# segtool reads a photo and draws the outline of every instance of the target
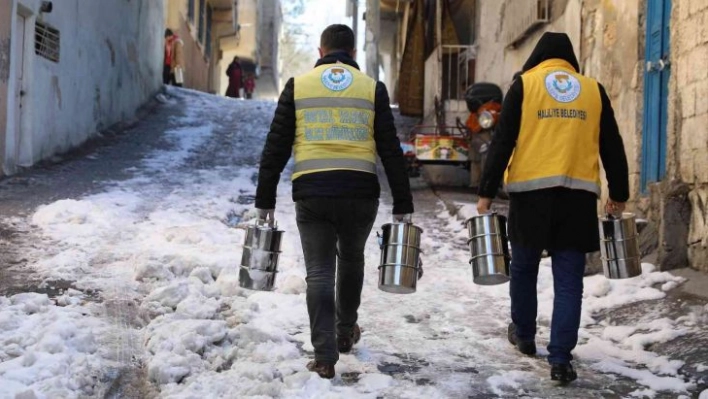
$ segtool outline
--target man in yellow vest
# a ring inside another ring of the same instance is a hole
[[[545,33],[523,67],[523,73],[513,83],[504,101],[500,122],[492,142],[479,189],[478,213],[488,212],[506,170],[506,187],[510,197],[509,232],[512,251],[510,292],[512,322],[507,330],[509,340],[522,354],[536,355],[537,278],[542,250],[547,250],[551,256],[555,291],[548,359],[551,366],[551,379],[566,384],[576,379],[577,375],[571,364],[571,352],[577,344],[580,319],[586,253],[599,250],[597,200],[600,195],[600,157],[605,169],[609,190],[606,212],[615,214],[622,212],[629,197],[627,160],[611,103],[603,87],[597,81],[579,74],[579,65],[568,36],[560,33]]]
[[[376,154],[381,160],[392,192],[394,221],[410,221],[413,207],[405,161],[397,135],[385,85],[360,72],[355,59],[355,40],[353,31],[345,25],[331,25],[322,32],[319,52],[321,57],[312,71],[288,81],[280,97],[261,158],[256,203],[260,218],[272,220],[276,201],[277,184],[292,152],[295,160],[292,176],[292,195],[296,205],[296,218],[301,238],[307,274],[307,304],[315,358],[306,367],[324,378],[333,378],[340,353],[348,353],[359,339],[361,334],[357,321],[364,273],[364,248],[377,214],[380,188],[376,171]]]

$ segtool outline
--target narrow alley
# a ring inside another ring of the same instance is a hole
[[[414,221],[423,228],[424,275],[414,295],[393,295],[376,289],[380,251],[373,232],[366,247],[366,275],[360,319],[364,337],[351,354],[341,357],[334,380],[322,380],[304,367],[312,353],[305,299],[305,272],[287,171],[280,184],[276,218],[285,234],[275,292],[248,291],[239,287],[238,272],[244,238],[243,226],[254,218],[253,204],[259,157],[275,106],[273,101],[241,101],[171,87],[122,130],[94,141],[80,151],[0,182],[2,267],[0,279],[0,398],[248,398],[616,398],[620,397],[693,398],[708,387],[708,303],[697,298],[671,294],[685,280],[644,263],[641,277],[613,282],[599,275],[586,277],[580,344],[575,352],[580,378],[576,386],[558,387],[548,382],[544,355],[553,294],[550,269],[544,260],[539,278],[540,350],[537,358],[521,358],[507,342],[508,284],[488,287],[473,285],[463,218],[472,215],[473,194],[453,194],[430,188],[420,179],[413,179],[416,210]],[[374,230],[390,220],[390,199],[384,194]]]

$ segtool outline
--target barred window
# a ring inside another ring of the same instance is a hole
[[[54,28],[49,25],[42,22],[35,22],[35,54],[54,62],[59,62],[60,56],[60,33],[58,29]]]

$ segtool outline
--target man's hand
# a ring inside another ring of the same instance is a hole
[[[411,223],[412,221],[412,214],[408,213],[410,214],[394,214],[393,217],[393,222],[396,223]]]
[[[492,200],[491,198],[480,197],[477,203],[477,210],[479,215],[482,215],[490,212],[491,208]]]
[[[267,221],[271,223],[274,222],[274,209],[257,209],[257,218],[258,220]]]
[[[625,210],[626,204],[623,202],[617,202],[611,199],[608,199],[605,208],[606,213],[612,215],[616,217],[621,217],[624,210]]]
[[[417,279],[420,280],[423,276],[424,273],[423,268],[423,263],[422,259],[419,258],[418,265],[418,272]]]

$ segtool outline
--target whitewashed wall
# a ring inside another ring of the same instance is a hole
[[[41,16],[43,21],[60,30],[61,40],[60,62],[55,63],[34,54],[34,31],[41,0],[14,0],[13,15],[21,13],[26,16],[26,36],[31,41],[25,45],[25,74],[24,89],[27,93],[24,104],[24,115],[21,122],[14,117],[15,99],[10,97],[8,103],[8,122],[6,128],[6,153],[3,167],[6,173],[14,172],[17,165],[28,166],[40,160],[75,147],[100,130],[121,120],[132,117],[139,106],[144,103],[161,87],[163,54],[163,0],[136,1],[116,0],[53,0],[54,10]],[[9,93],[13,93],[16,82],[16,67],[11,69]],[[17,140],[15,136],[17,122],[22,124],[22,140]],[[13,18],[13,32],[18,19]]]

